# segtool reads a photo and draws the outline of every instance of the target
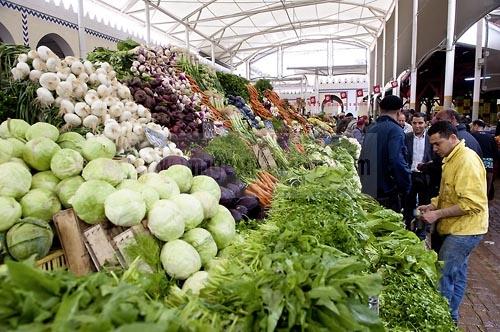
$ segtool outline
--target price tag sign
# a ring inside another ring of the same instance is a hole
[[[146,127],[145,130],[145,136],[152,146],[161,148],[167,146],[168,141],[166,136],[164,134]]]
[[[206,140],[212,139],[215,135],[215,128],[213,122],[204,120],[202,124],[203,135],[204,139],[208,139]]]

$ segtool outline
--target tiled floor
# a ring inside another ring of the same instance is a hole
[[[490,220],[489,231],[478,248],[477,247],[469,259],[469,281],[466,296],[461,304],[459,326],[464,331],[500,332],[500,181],[497,180],[495,184],[496,192],[496,197],[490,204]]]

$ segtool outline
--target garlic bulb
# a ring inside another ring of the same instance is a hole
[[[41,74],[39,81],[40,85],[45,88],[51,91],[54,91],[57,87],[59,85],[60,81],[59,77],[54,73],[48,72]]]
[[[63,81],[58,84],[55,90],[56,90],[57,95],[62,97],[63,98],[70,98],[72,94],[73,90],[73,88],[71,82],[65,81]]]
[[[98,76],[96,73],[91,73],[89,76],[89,81],[91,84],[95,84],[99,83]]]
[[[147,171],[150,173],[154,173],[156,170],[157,165],[158,163],[157,161],[153,161],[148,167]]]
[[[120,117],[123,111],[124,107],[123,103],[122,102],[118,102],[109,107],[108,113],[109,113],[111,117],[115,118]]]
[[[64,99],[60,97],[56,97],[54,103],[55,106],[59,107],[61,102],[61,101]]]
[[[120,116],[120,120],[121,122],[130,120],[132,118],[132,114],[128,111],[124,111]]]
[[[20,70],[22,72],[23,78],[27,77],[28,76],[30,72],[30,68],[29,65],[25,62],[18,62],[16,66],[16,68]]]
[[[136,167],[136,170],[139,175],[144,173],[147,172],[147,167],[145,166],[138,166],[140,167]]]
[[[61,70],[61,60],[56,56],[51,56],[47,59],[46,64],[47,70],[54,73],[59,71],[60,68]]]
[[[119,138],[121,133],[120,126],[118,123],[114,122],[107,122],[104,128],[104,135],[108,138],[112,140],[115,140]]]
[[[100,83],[101,84],[107,86],[111,85],[110,84],[110,81],[108,79],[106,74],[97,74],[97,78]]]
[[[33,59],[31,60],[38,58],[39,58],[38,52],[35,50],[30,50],[27,55],[29,59]]]
[[[34,69],[39,70],[43,72],[45,72],[47,69],[45,62],[40,58],[37,58],[33,59],[32,65]]]
[[[55,54],[46,46],[42,45],[37,48],[37,52],[39,56],[40,59],[45,62],[52,54]]]
[[[65,114],[70,113],[74,113],[74,108],[75,106],[70,100],[66,99],[62,99],[60,102],[60,107],[59,105],[60,111],[61,113]]]
[[[110,96],[111,92],[111,89],[106,86],[107,85],[100,85],[98,86],[97,91],[98,95],[102,98]]]
[[[88,90],[84,98],[85,102],[89,105],[92,105],[95,101],[99,100],[99,98],[96,91],[92,89],[90,90]]]
[[[85,83],[89,81],[89,76],[86,72],[82,72],[79,76],[78,74],[78,79],[80,82],[84,82]]]
[[[74,82],[73,83],[73,88],[72,93],[74,98],[79,99],[83,99],[88,90],[87,84],[78,80]]]
[[[129,99],[131,98],[131,94],[130,90],[127,86],[123,85],[120,85],[118,88],[117,92],[119,97],[122,99]]]
[[[76,61],[71,64],[71,70],[73,74],[77,76],[81,74],[81,73],[85,71],[85,68],[83,64],[79,61]]]
[[[82,123],[82,121],[80,117],[75,114],[71,113],[66,113],[63,118],[66,124],[67,124],[71,127],[76,127],[81,125]]]
[[[84,118],[82,123],[84,127],[89,128],[93,130],[97,129],[96,128],[99,124],[99,120],[96,116],[91,114]]]
[[[56,74],[59,78],[61,80],[66,80],[71,72],[70,68],[68,67],[64,67],[60,69]]]
[[[96,116],[102,116],[106,113],[107,109],[107,107],[105,103],[98,99],[91,104],[91,113]]]
[[[14,80],[20,80],[24,79],[24,75],[23,71],[18,68],[15,67],[11,69],[11,73],[13,77]]]
[[[41,106],[43,107],[47,107],[54,103],[54,98],[52,94],[47,88],[41,87],[37,89],[36,94],[37,92],[37,97],[36,99]]]
[[[84,60],[83,66],[84,64],[85,72],[89,75],[91,75],[95,70],[93,65],[90,61],[86,60],[85,62]]]
[[[87,103],[83,102],[79,102],[75,104],[74,109],[74,113],[78,115],[80,118],[84,118],[87,117],[90,113],[90,107]]]
[[[137,158],[134,162],[134,166],[137,168],[138,167],[143,166],[145,165],[145,161],[141,158]]]
[[[42,73],[41,71],[37,70],[32,70],[29,75],[29,79],[34,82],[37,82],[39,79]]]

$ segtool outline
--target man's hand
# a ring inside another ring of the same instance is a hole
[[[422,205],[417,207],[417,210],[422,214],[426,213],[427,212],[436,210],[436,206],[435,208],[432,204],[427,204],[429,205]]]
[[[427,210],[427,211],[423,213],[420,217],[421,220],[429,224],[433,224],[434,223],[439,219],[440,219],[440,215],[437,210]]]

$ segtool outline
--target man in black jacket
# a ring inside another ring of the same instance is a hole
[[[426,127],[425,114],[421,113],[415,113],[411,120],[413,132],[407,133],[405,143],[408,151],[407,158],[407,162],[410,167],[412,184],[409,194],[405,197],[404,214],[406,227],[416,232],[421,238],[425,237],[425,229],[412,229],[410,224],[414,217],[414,211],[417,205],[425,205],[430,204],[431,194],[429,186],[429,175],[422,173],[418,168],[419,165],[431,161],[433,156],[432,149],[426,131]]]
[[[493,199],[494,194],[493,187],[493,173],[494,163],[498,157],[498,151],[494,136],[484,131],[485,127],[485,123],[481,120],[476,120],[472,122],[471,133],[476,139],[480,145],[483,153],[482,159],[487,173],[487,191],[489,200]]]
[[[401,198],[409,193],[411,185],[411,172],[406,160],[407,151],[406,149],[404,132],[397,122],[397,117],[403,105],[402,100],[396,96],[391,95],[386,97],[380,102],[381,114],[376,123],[369,128],[365,137],[362,147],[360,158],[358,162],[358,171],[361,180],[363,192],[375,198],[380,204],[397,212],[401,212]]]

